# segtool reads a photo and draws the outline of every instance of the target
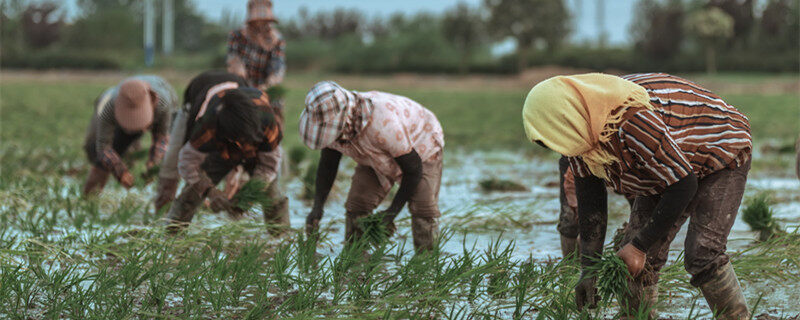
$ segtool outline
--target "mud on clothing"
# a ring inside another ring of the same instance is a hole
[[[242,77],[223,71],[207,71],[194,78],[187,87],[184,96],[184,105],[176,117],[170,140],[170,144],[159,174],[161,179],[177,179],[179,175],[178,166],[184,167],[184,171],[196,171],[191,173],[191,177],[197,177],[197,172],[205,158],[205,153],[194,149],[195,153],[191,154],[183,153],[188,156],[180,156],[181,150],[191,139],[196,130],[202,131],[202,125],[197,126],[205,112],[198,118],[201,109],[214,109],[213,113],[217,112],[214,107],[220,103],[220,94],[224,94],[225,88],[247,88],[247,81]],[[281,152],[280,148],[264,151],[266,146],[262,146],[257,157],[260,165],[256,175],[270,183],[276,178],[281,157]],[[248,92],[254,97],[256,104],[264,105],[264,94],[254,89],[250,88]],[[274,108],[271,110],[278,115],[275,120],[282,129],[282,117],[279,109]],[[192,179],[186,181],[192,183],[197,181]],[[206,118],[208,122],[211,118]]]
[[[382,188],[388,192],[394,182],[399,181],[402,176],[401,170],[395,159],[414,150],[418,153],[423,163],[441,161],[442,152],[444,145],[444,137],[442,128],[434,114],[418,103],[408,98],[383,92],[358,92],[358,94],[370,100],[374,106],[368,123],[354,139],[344,142],[335,142],[328,147],[352,158],[358,164],[372,168],[375,172]]]
[[[749,160],[752,148],[749,121],[743,114],[711,92],[685,79],[660,73],[626,75],[621,77],[644,87],[650,96],[650,102],[655,107],[655,111],[634,109],[625,113],[616,134],[603,147],[619,157],[620,161],[605,167],[609,179],[605,182],[618,193],[634,196],[654,195],[662,193],[666,187],[693,172],[701,179],[707,175],[725,168],[737,168]],[[579,157],[569,157],[571,168],[577,177],[589,177],[591,173]]]
[[[408,203],[408,208],[412,218],[412,232],[415,248],[420,249],[431,249],[439,233],[438,218],[441,216],[438,205],[439,192],[441,184],[442,168],[442,158],[440,154],[435,161],[424,162],[422,170],[422,177]],[[358,226],[358,218],[367,216],[375,210],[386,197],[389,190],[383,188],[376,172],[373,168],[358,164],[355,169],[345,205],[347,214],[345,235],[346,239],[360,238],[362,231]]]
[[[714,271],[728,263],[730,259],[725,252],[728,237],[737,215],[744,191],[750,164],[749,160],[737,168],[724,168],[708,175],[699,181],[697,191],[687,208],[673,225],[667,227],[665,236],[654,243],[646,253],[646,265],[639,279],[645,286],[654,285],[658,280],[658,273],[667,261],[670,244],[685,222],[689,220],[685,243],[684,265],[691,278],[690,283],[694,286],[700,286],[709,280]],[[622,243],[629,243],[644,228],[651,219],[654,210],[660,199],[660,195],[636,197]]]
[[[95,164],[113,173],[118,180],[128,169],[122,161],[120,157],[130,143],[142,136],[142,132],[136,133],[125,133],[118,124],[114,115],[115,102],[118,95],[119,85],[105,90],[95,101],[94,111],[84,144],[84,148],[90,161]],[[134,79],[146,82],[155,93],[157,97],[151,130],[153,143],[150,152],[150,160],[156,162],[160,161],[167,147],[168,133],[171,117],[171,113],[177,109],[178,101],[177,96],[172,86],[162,78],[154,75],[140,75],[127,78],[122,82]]]
[[[185,143],[181,149],[177,165],[180,175],[189,183],[194,183],[208,154],[212,154],[227,162],[245,164],[251,161],[256,161],[254,168],[263,168],[255,171],[257,176],[268,182],[272,181],[277,173],[277,162],[273,163],[275,153],[282,138],[282,118],[279,110],[271,107],[266,94],[254,88],[246,87],[236,88],[250,97],[257,107],[261,108],[261,131],[265,139],[253,148],[240,148],[228,142],[220,140],[216,135],[216,115],[222,106],[222,99],[230,89],[213,92],[215,86],[211,86],[197,95],[186,115]],[[213,93],[207,98],[209,92]]]
[[[250,82],[251,86],[261,89],[265,89],[278,84],[282,82],[286,68],[284,49],[285,51],[285,42],[279,32],[273,29],[270,39],[271,41],[270,46],[265,48],[247,37],[244,33],[242,29],[230,32],[228,39],[228,55],[229,59],[236,57],[244,64],[247,78]]]

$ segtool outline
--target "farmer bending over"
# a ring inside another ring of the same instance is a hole
[[[434,114],[416,102],[404,97],[378,91],[360,92],[347,90],[333,82],[325,81],[316,84],[309,92],[305,101],[306,107],[301,115],[299,127],[301,137],[306,145],[313,149],[322,149],[317,172],[315,194],[313,207],[306,220],[308,233],[316,231],[323,214],[324,204],[334,182],[342,154],[351,157],[357,164],[345,205],[346,213],[345,239],[352,242],[363,234],[357,219],[370,215],[384,199],[394,183],[400,180],[400,185],[395,197],[387,209],[383,211],[384,217],[383,222],[391,234],[395,231],[394,220],[407,201],[411,215],[414,245],[417,250],[432,249],[438,233],[438,196],[442,173],[443,131]]]
[[[84,195],[101,192],[111,172],[124,188],[132,187],[135,179],[121,158],[148,128],[152,135],[152,144],[146,164],[147,169],[154,167],[163,157],[168,141],[167,133],[172,111],[177,107],[177,97],[172,87],[162,78],[152,75],[140,75],[125,79],[118,85],[106,90],[97,98],[84,144],[84,149],[89,160],[93,165],[83,190]]]
[[[632,315],[641,304],[651,308],[656,300],[658,273],[666,262],[670,244],[683,223],[690,219],[685,244],[685,267],[691,276],[691,284],[700,288],[713,312],[721,319],[749,319],[749,312],[735,273],[725,252],[727,239],[740,205],[750,164],[752,142],[747,118],[716,95],[689,81],[665,74],[636,74],[620,77],[596,73],[571,76],[558,76],[539,83],[529,93],[523,109],[523,122],[528,138],[569,158],[576,180],[582,261],[585,270],[602,251],[607,221],[606,194],[604,184],[623,194],[636,196],[622,249],[617,252],[635,278],[629,282],[632,294],[620,298],[623,314]],[[595,278],[583,277],[575,289],[578,308],[596,303]]]
[[[167,216],[170,231],[177,231],[190,223],[197,208],[206,196],[210,201],[211,209],[216,212],[224,210],[232,217],[240,217],[242,213],[223,192],[215,188],[216,184],[239,164],[256,179],[261,179],[269,184],[267,192],[273,200],[272,206],[264,211],[265,223],[289,226],[288,199],[280,192],[277,180],[277,162],[269,153],[276,149],[282,138],[282,115],[270,106],[266,94],[254,88],[245,87],[243,78],[228,73],[210,71],[197,76],[187,87],[185,109],[178,113],[171,137],[181,143],[171,143],[161,171],[156,206],[159,208],[169,202],[174,196],[178,181],[175,171],[187,182]]]

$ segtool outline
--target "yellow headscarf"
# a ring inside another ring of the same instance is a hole
[[[630,107],[653,109],[649,101],[649,95],[643,87],[616,76],[596,73],[568,76],[557,76],[541,82],[532,88],[527,97],[522,111],[523,121],[527,137],[532,141],[539,140],[549,148],[565,156],[581,156],[594,176],[607,179],[603,166],[619,160],[599,145],[603,142],[607,142],[616,131],[616,127],[611,125],[620,123],[622,114]]]

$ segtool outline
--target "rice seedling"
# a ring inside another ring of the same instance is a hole
[[[256,205],[260,206],[262,210],[267,211],[272,205],[272,199],[267,191],[269,184],[263,180],[257,179],[250,179],[245,183],[235,195],[232,200],[233,205],[244,212],[248,212]]]
[[[771,238],[777,234],[785,233],[773,216],[773,211],[770,196],[768,193],[762,192],[753,197],[749,198],[746,202],[742,218],[750,227],[754,231],[759,232],[759,241],[765,241]]]
[[[627,269],[626,265],[618,255],[612,250],[604,250],[605,251],[600,257],[594,258],[594,264],[587,269],[587,276],[597,276],[596,288],[599,296],[606,304],[610,303],[612,298],[627,295],[629,291],[628,286],[628,281],[631,277]]]
[[[358,219],[357,223],[363,232],[362,237],[369,244],[376,248],[387,242],[389,236],[389,232],[386,225],[383,221],[385,215],[380,213],[374,213]]]
[[[523,192],[528,190],[528,188],[518,182],[509,180],[500,179],[492,177],[493,178],[486,179],[479,181],[479,185],[483,191],[488,192],[498,191],[501,192]]]

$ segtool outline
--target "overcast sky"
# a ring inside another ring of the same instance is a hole
[[[274,9],[278,17],[294,17],[300,8],[305,6],[312,12],[320,10],[329,10],[339,7],[359,9],[371,16],[387,16],[395,12],[412,13],[423,11],[440,13],[462,1],[475,6],[480,4],[482,0],[273,0]],[[608,34],[610,43],[615,44],[627,43],[632,14],[636,0],[604,0],[605,6],[605,28]],[[596,7],[598,0],[565,0],[574,16],[573,21],[574,29],[572,37],[576,41],[595,40],[599,32]],[[199,12],[215,20],[219,19],[225,10],[229,11],[240,17],[244,16],[247,0],[194,0]],[[74,15],[78,11],[75,4],[77,0],[63,0],[67,5],[67,9],[70,15]],[[579,4],[582,10],[577,11]]]

